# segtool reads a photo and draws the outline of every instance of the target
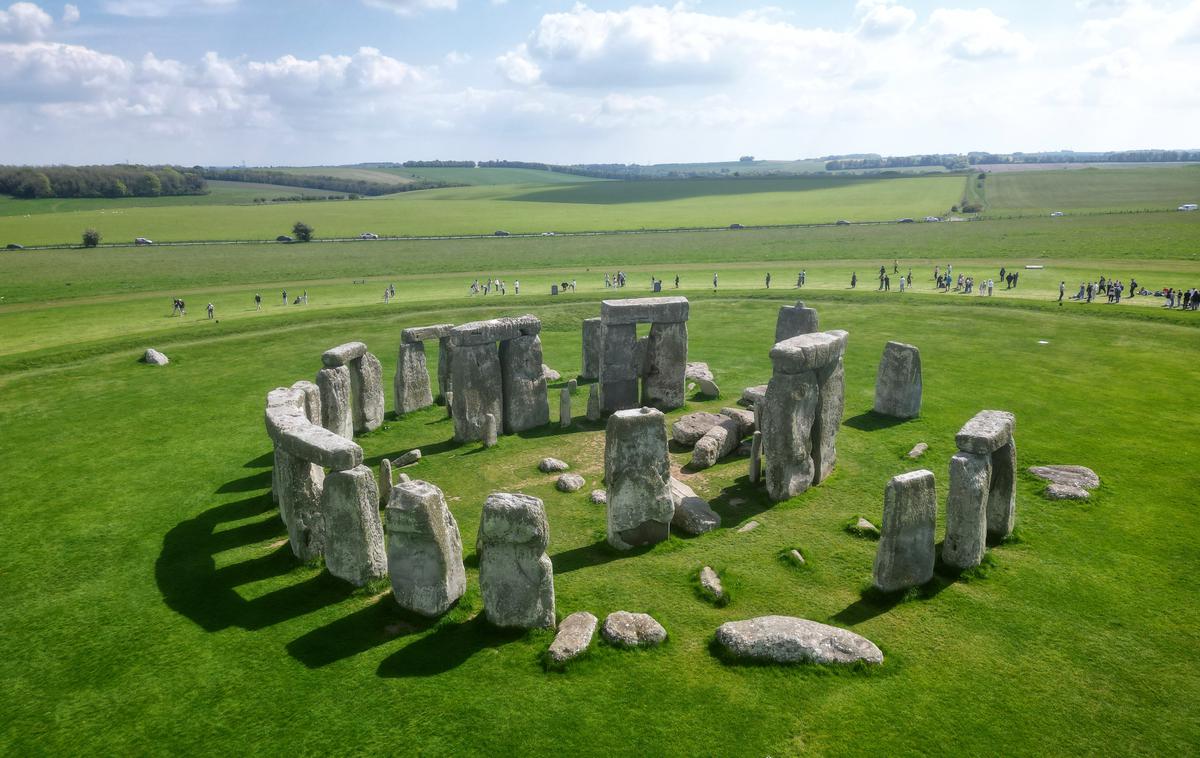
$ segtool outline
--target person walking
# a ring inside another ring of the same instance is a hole
[[[214,317],[214,311],[215,309],[213,303],[209,302],[206,307],[208,320],[212,320]]]
[[[1059,288],[1058,302],[1061,304],[1063,300],[1065,292],[1065,280],[1061,280]]]
[[[256,311],[261,311],[261,307],[262,297],[260,293],[256,293],[254,296],[255,305],[256,307]]]
[[[802,269],[800,276],[800,280],[801,286],[806,285],[806,270]]]
[[[714,271],[713,278],[713,284],[714,292],[716,292],[718,287],[718,274]]]
[[[768,272],[765,277],[765,288],[768,289],[770,288],[771,278],[771,274]]]
[[[795,288],[800,288],[802,285],[802,275],[798,273]]]
[[[852,272],[851,285],[851,289],[852,289],[856,288],[857,280],[856,272]]]
[[[677,289],[679,288],[680,278],[678,274],[676,274],[674,278],[674,288]]]

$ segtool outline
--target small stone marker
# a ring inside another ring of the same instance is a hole
[[[800,618],[784,616],[763,616],[747,620],[728,622],[720,626],[716,633],[716,641],[734,658],[763,662],[786,663],[850,664],[860,661],[871,664],[882,664],[883,654],[874,643],[850,631]]]
[[[854,525],[848,528],[849,532],[859,537],[874,538],[878,538],[880,534],[878,527],[868,520],[862,517],[858,517]]]
[[[569,428],[572,420],[571,411],[571,395],[569,387],[563,387],[560,393],[560,427],[564,429]]]
[[[893,592],[924,584],[932,578],[935,560],[935,535],[937,507],[934,474],[927,470],[918,470],[893,477],[885,487],[882,531],[873,568],[873,585],[882,592]]]
[[[582,488],[585,484],[585,480],[582,476],[576,473],[564,473],[557,478],[556,487],[559,491],[567,493],[575,492]]]
[[[542,458],[538,465],[538,469],[544,473],[552,473],[565,471],[569,469],[569,465],[565,462],[553,457]]]
[[[602,634],[606,641],[615,646],[628,648],[657,646],[666,640],[667,633],[660,623],[647,614],[618,611],[609,615],[605,620],[602,630]]]
[[[561,622],[554,640],[548,650],[549,661],[555,665],[562,665],[586,652],[594,637],[598,622],[597,617],[586,611],[579,611],[569,615]]]
[[[141,361],[149,365],[155,365],[160,366],[169,364],[169,358],[165,355],[157,350],[149,347],[145,351]]]
[[[495,446],[498,441],[498,424],[495,415],[490,413],[485,415],[484,428],[483,444],[485,448],[490,448]]]
[[[792,561],[798,566],[804,566],[806,562],[801,552],[797,549],[792,549],[788,554]]]
[[[404,467],[415,463],[421,459],[422,455],[420,449],[413,449],[394,459],[393,464],[396,467]]]
[[[924,442],[919,442],[908,452],[907,456],[909,459],[916,460],[923,456],[928,451],[928,444]]]
[[[747,533],[752,531],[756,529],[760,526],[759,522],[755,520],[751,520],[738,529],[737,530],[738,533]]]
[[[555,605],[552,563],[545,552],[549,538],[547,521],[542,500],[531,496],[507,493],[491,493],[485,502],[477,539],[477,550],[479,557],[479,580],[485,613],[489,622],[499,627],[532,628],[555,627]]]
[[[708,566],[704,566],[701,570],[699,576],[700,584],[702,588],[713,600],[720,601],[725,600],[725,593],[720,579],[715,570]]]

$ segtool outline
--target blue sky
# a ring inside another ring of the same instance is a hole
[[[1200,60],[1200,0],[1065,0],[1050,3],[869,0],[846,2],[521,2],[517,0],[78,0],[74,3],[0,1],[0,163],[136,161],[215,164],[294,165],[431,158],[499,158],[563,162],[653,162],[727,160],[745,154],[781,159],[854,152],[894,154],[988,150],[1198,148],[1200,89],[1192,80]]]

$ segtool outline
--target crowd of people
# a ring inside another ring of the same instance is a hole
[[[498,294],[503,295],[507,294],[507,283],[498,278],[488,277],[481,283],[479,279],[475,279],[469,287],[471,296],[479,295]],[[514,280],[513,286],[515,295],[520,295],[520,280]],[[392,293],[394,297],[394,288]]]

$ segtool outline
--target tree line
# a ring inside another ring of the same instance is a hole
[[[394,193],[459,185],[447,182],[427,179],[404,183],[388,183],[324,175],[297,174],[268,169],[245,168],[201,169],[205,179],[268,184],[326,190],[366,196],[375,196]]]
[[[994,164],[1083,163],[1164,162],[1179,162],[1200,161],[1200,151],[1148,149],[1139,150],[1096,152],[1055,151],[1028,153],[1018,152],[1010,153],[970,152],[966,154],[939,154],[885,157],[875,154],[861,154],[841,156],[827,156],[825,166],[827,171],[943,166],[949,170],[962,170],[970,166]]]
[[[170,166],[122,165],[100,166],[0,166],[0,193],[24,199],[52,198],[147,197],[175,195],[198,195],[207,193],[207,185],[202,175],[194,169]]]

